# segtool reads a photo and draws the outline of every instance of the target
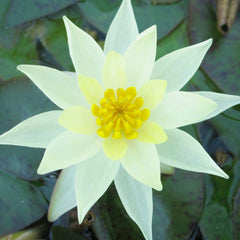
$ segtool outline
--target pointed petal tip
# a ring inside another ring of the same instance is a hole
[[[158,184],[152,187],[154,188],[154,189],[158,191],[162,191],[163,187],[161,181],[160,184]]]
[[[41,163],[37,170],[37,174],[39,175],[43,175],[49,173],[49,171],[45,171],[47,170],[43,168],[45,167],[42,167]]]
[[[229,179],[229,177],[225,172],[221,171],[221,175],[220,176],[226,179]]]
[[[47,219],[49,222],[53,222],[57,220],[57,218],[51,215],[51,211],[49,210],[48,212]],[[50,209],[50,208],[49,207],[49,209]]]

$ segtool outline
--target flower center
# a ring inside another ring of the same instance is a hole
[[[97,134],[101,137],[106,138],[110,136],[115,139],[119,139],[124,135],[128,139],[135,139],[138,135],[137,131],[142,125],[143,121],[145,121],[149,118],[150,114],[150,109],[145,109],[139,110],[143,105],[144,101],[141,97],[137,97],[137,92],[135,87],[130,87],[125,90],[122,88],[116,89],[116,95],[113,89],[107,89],[104,94],[104,98],[101,99],[100,103],[100,107],[95,104],[93,104],[91,108],[93,115],[97,117],[96,122],[101,127],[97,130]]]

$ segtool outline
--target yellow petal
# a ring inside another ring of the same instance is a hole
[[[103,70],[103,83],[105,88],[111,88],[115,89],[120,88],[125,88],[127,83],[126,73],[126,69],[125,62],[123,56],[116,52],[112,51],[107,54],[106,59]]]
[[[142,142],[149,143],[159,144],[164,142],[167,141],[167,136],[162,127],[157,124],[157,123],[149,121],[143,122],[143,125],[137,130],[138,134],[138,135],[137,139]]]
[[[97,80],[93,78],[82,75],[79,75],[78,80],[78,82],[79,86],[87,101],[90,105],[95,104],[99,104],[100,100],[102,99],[104,95],[104,91],[103,88]]]
[[[153,109],[155,107],[160,103],[163,98],[164,97],[167,85],[167,81],[163,80],[149,80],[139,91],[138,96],[142,97],[144,100],[143,108]]]
[[[128,146],[126,138],[114,139],[110,137],[106,139],[105,139],[103,143],[103,150],[106,156],[111,159],[114,160],[118,160],[124,157],[127,151]]]
[[[60,115],[58,120],[59,124],[63,126],[67,129],[72,132],[84,134],[92,134],[97,132],[98,126],[96,122],[95,118],[89,109],[79,106],[74,106],[64,110],[62,114]]]

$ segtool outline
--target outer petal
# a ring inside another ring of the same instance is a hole
[[[163,163],[162,161],[161,163],[161,173],[164,174],[171,175],[175,173],[175,168]]]
[[[166,94],[161,103],[151,113],[150,120],[155,121],[165,129],[175,128],[202,121],[209,114],[215,111],[217,107],[216,103],[209,99],[193,93],[187,92],[173,92]]]
[[[91,77],[96,79],[101,82],[102,72],[103,65],[105,60],[105,56],[102,50],[92,37],[83,31],[74,24],[65,16],[63,18],[67,32],[69,49],[71,58],[76,71],[78,75],[83,75]]]
[[[146,240],[152,240],[152,219],[153,209],[152,192],[151,188],[139,182],[134,179],[121,167],[120,167],[114,182],[120,198],[128,214],[132,219],[140,228]]]
[[[94,156],[100,151],[101,147],[101,142],[99,138],[96,134],[92,135],[83,135],[70,132],[67,131],[60,135],[56,138],[48,145],[40,165],[38,169],[38,174],[44,174],[53,171],[65,168],[77,163],[88,159]]]
[[[48,214],[48,220],[50,221],[54,221],[58,218],[63,214],[71,209],[77,205],[75,194],[74,181],[75,173],[76,169],[76,165],[75,165],[61,171],[61,173],[58,178],[57,182],[54,188],[50,202]]]
[[[99,104],[100,100],[104,97],[104,92],[103,88],[97,80],[93,78],[82,75],[79,75],[78,80],[78,82],[79,86],[87,101],[90,105],[94,104]]]
[[[149,80],[151,75],[154,64],[156,52],[156,43],[157,39],[156,26],[152,26],[140,34],[139,34],[137,38],[129,47],[124,55],[125,61],[126,61],[128,85],[131,86],[135,86],[138,88],[142,86],[145,82]],[[162,79],[164,78],[159,78]]]
[[[104,49],[105,54],[106,54],[110,51],[115,51],[121,53],[119,54],[124,54],[124,53],[130,44],[134,41],[138,34],[138,29],[134,15],[131,3],[131,0],[123,0],[121,5],[110,26],[109,30],[108,30],[105,42]]]
[[[129,141],[128,149],[126,154],[122,160],[121,161],[122,164],[126,171],[134,178],[142,183],[147,185],[159,191],[162,190],[162,186],[160,178],[160,164],[158,154],[156,148],[154,144],[148,144],[137,141],[131,140],[133,141]]]
[[[149,80],[139,91],[138,96],[142,97],[144,99],[144,103],[143,108],[153,109],[154,108],[160,103],[164,96],[167,86],[167,81],[163,80]]]
[[[168,81],[167,91],[177,91],[181,89],[192,77],[199,67],[206,53],[210,47],[212,43],[212,39],[187,47],[174,51],[162,57],[155,63],[151,78],[154,79],[164,79]]]
[[[89,210],[92,206],[103,194],[107,189],[115,177],[119,168],[119,161],[112,161],[106,158],[104,154],[101,152],[93,158],[78,164],[75,176],[75,186],[77,202],[78,210],[78,219],[80,224],[83,221],[84,217]]]
[[[207,115],[203,120],[205,120],[209,119],[230,108],[235,105],[240,104],[240,96],[231,95],[218,93],[210,92],[199,91],[197,92],[193,92],[195,93],[212,100],[213,101],[217,103],[217,109],[213,112]]]
[[[159,155],[160,161],[164,163],[174,167],[192,171],[199,172],[208,173],[226,178],[228,178],[227,174],[225,174],[211,158],[199,143],[191,136],[185,132],[181,130],[177,129],[166,130],[168,137],[168,141],[162,144],[157,146],[157,148]]]
[[[110,159],[114,160],[118,160],[125,156],[125,155],[127,151],[128,145],[127,140],[123,137],[119,139],[114,139],[110,137],[103,141],[103,150],[106,156]]]
[[[0,136],[0,144],[9,145],[14,145],[39,148],[44,148],[57,136],[65,131],[63,127],[58,124],[58,118],[62,111],[51,111],[36,115],[20,123],[13,128],[8,131]]]
[[[164,142],[167,141],[167,136],[162,127],[157,124],[157,123],[149,121],[145,121],[147,122],[143,122],[142,126],[137,130],[138,134],[137,139],[142,142],[147,143],[159,144]]]
[[[41,91],[52,101],[61,108],[66,108],[75,105],[85,103],[85,100],[79,88],[76,80],[65,73],[49,67],[34,65],[20,65],[16,68],[28,76]]]
[[[60,124],[67,129],[72,132],[84,134],[91,134],[96,133],[96,132],[99,127],[96,123],[96,119],[93,115],[89,109],[79,106],[73,106],[63,111],[58,120],[59,124]]]
[[[115,52],[112,51],[107,54],[106,59],[103,70],[103,83],[105,88],[111,88],[115,89],[120,88],[126,88],[127,81],[126,74],[126,65],[123,56],[116,52]]]

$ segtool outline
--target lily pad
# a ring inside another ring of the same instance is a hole
[[[1,118],[0,133],[7,131],[18,123],[30,117],[39,113],[51,110],[58,109],[56,105],[54,104],[46,97],[41,92],[30,80],[24,78],[20,78],[22,79],[12,80],[0,85],[0,112]],[[36,175],[36,171],[42,157],[43,153],[43,149],[36,149],[20,147],[11,146],[7,146],[1,145],[0,148],[1,153],[0,160],[0,167],[6,171],[20,177],[24,179],[33,180],[37,179],[39,176]]]
[[[210,50],[206,56],[202,66],[208,75],[214,82],[222,92],[235,94],[239,94],[240,90],[240,67],[240,33],[239,29],[240,21],[240,15],[238,15],[232,28],[229,33],[225,35],[221,35],[217,30],[215,9],[213,7],[210,0],[204,0],[200,3],[196,0],[190,0],[189,10],[188,27],[189,31],[189,35],[191,43],[196,43],[205,40],[209,38],[213,38],[213,45]]]
[[[69,1],[61,0],[50,0],[52,1],[44,0],[20,1],[16,0],[12,0],[7,12],[5,20],[7,28],[8,27],[13,27],[29,21],[31,21],[38,18],[52,14],[58,11],[78,2],[78,0],[67,0]]]
[[[41,218],[46,212],[48,206],[44,197],[40,191],[32,184],[17,177],[0,170],[0,189],[1,193],[0,198],[0,216],[1,214],[0,223],[0,236],[5,235],[9,233],[17,231],[27,226],[33,222]]]
[[[204,201],[204,187],[202,175],[200,174],[188,172],[187,171],[177,170],[174,176],[166,177],[162,178],[163,184],[163,188],[162,192],[153,191],[154,204],[153,227],[153,235],[155,240],[160,239],[172,239],[170,240],[188,239],[192,235],[199,220],[203,209]]]
[[[239,161],[233,158],[230,147],[223,140],[221,135],[219,136],[217,132],[207,123],[202,123],[199,127],[199,133],[200,139],[204,147],[226,173],[229,175],[230,179],[228,180],[213,176],[205,175],[205,184],[206,194],[204,211],[199,224],[203,236],[210,240],[219,239],[225,240],[226,239],[234,239],[232,231],[233,227],[236,229],[233,225],[232,213],[236,216],[234,212],[234,208],[236,193],[240,183],[240,175],[239,177],[240,166]]]
[[[26,33],[22,33],[15,47],[9,50],[10,49],[5,49],[0,47],[0,82],[6,80],[22,76],[20,72],[16,70],[16,66],[20,64],[37,64],[38,62],[38,58],[35,46],[35,43],[34,38],[32,38],[29,34],[25,32]]]
[[[55,178],[45,177],[42,179],[35,173],[42,157],[43,151],[44,150],[28,148],[2,145],[0,148],[1,153],[0,160],[0,190],[2,194],[0,196],[0,215],[3,216],[0,220],[0,236],[23,228],[39,219],[46,213],[48,206],[46,198],[49,200],[55,181]],[[46,111],[57,109],[57,107],[45,97],[41,91],[29,80],[24,78],[8,81],[0,84],[0,111],[1,119],[0,132],[3,133],[23,120],[33,115]]]

